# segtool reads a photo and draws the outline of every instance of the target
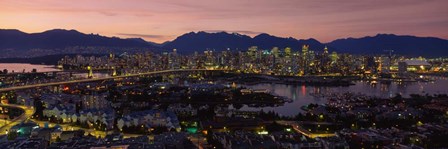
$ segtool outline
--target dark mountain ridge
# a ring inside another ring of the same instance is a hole
[[[201,31],[199,32],[191,32],[180,36],[163,46],[164,49],[176,49],[182,53],[191,53],[195,51],[200,51],[208,49],[213,50],[220,51],[228,49],[237,50],[246,50],[252,46],[256,46],[260,49],[271,49],[274,47],[284,48],[289,47],[295,50],[299,50],[301,46],[305,44],[310,45],[310,48],[317,51],[322,50],[326,46],[315,39],[298,40],[294,38],[290,37],[288,38],[278,37],[264,33],[258,35],[253,38],[249,36],[236,33],[219,32],[213,33],[209,33]]]
[[[131,39],[123,39],[116,37],[111,37],[101,36],[97,34],[86,34],[79,32],[75,30],[70,30],[56,29],[43,32],[39,33],[25,33],[18,30],[8,30],[2,29],[0,32],[0,49],[10,49],[25,50],[34,48],[51,49],[61,48],[76,46],[90,46],[113,47],[153,47],[152,45],[146,42],[142,42]]]
[[[420,37],[405,35],[383,34],[378,34],[375,36],[368,36],[360,38],[354,38],[338,39],[328,43],[329,46],[336,47],[340,52],[356,54],[385,54],[387,50],[393,50],[395,54],[411,56],[418,56],[433,57],[448,56],[448,40],[438,38],[430,37]]]
[[[94,47],[135,48],[141,48],[171,51],[173,49],[177,49],[179,53],[190,54],[196,51],[200,52],[208,49],[213,50],[220,51],[228,49],[245,51],[252,46],[258,46],[259,49],[271,49],[274,47],[284,48],[289,47],[296,51],[301,49],[302,45],[310,45],[310,49],[316,51],[322,51],[326,45],[330,51],[335,51],[339,53],[362,54],[374,55],[377,54],[387,54],[386,50],[394,50],[394,54],[410,56],[418,56],[433,57],[448,56],[448,40],[431,37],[420,37],[405,35],[381,34],[359,38],[352,38],[338,39],[328,43],[322,43],[315,39],[300,39],[279,37],[263,33],[253,37],[237,33],[218,32],[212,33],[202,31],[196,32],[190,32],[180,36],[173,40],[159,44],[138,38],[132,38],[126,39],[115,37],[108,37],[95,34],[86,34],[73,30],[54,29],[40,33],[25,33],[21,31],[13,29],[0,29],[0,50],[4,49],[25,50],[37,48],[48,49],[62,49],[66,47],[81,46],[86,47],[90,46]]]

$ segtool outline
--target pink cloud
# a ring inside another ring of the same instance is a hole
[[[447,24],[448,20],[448,0],[431,0],[427,1],[415,0],[400,1],[380,0],[368,0],[364,1],[354,0],[337,1],[317,0],[284,0],[280,1],[264,0],[233,0],[221,1],[199,0],[136,0],[132,1],[120,0],[100,0],[92,1],[88,0],[70,1],[46,0],[23,1],[13,0],[0,0],[0,28],[14,28],[30,32],[38,32],[54,28],[60,28],[75,29],[86,32],[99,33],[106,35],[119,35],[116,33],[126,33],[160,35],[159,39],[143,35],[144,39],[160,42],[171,40],[177,36],[190,31],[211,30],[242,31],[251,31],[264,32],[284,37],[307,38],[315,38],[324,42],[330,41],[337,38],[351,36],[356,37],[381,33],[409,34],[426,36],[447,37],[445,33],[448,28]]]

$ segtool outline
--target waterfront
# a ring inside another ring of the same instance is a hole
[[[2,0],[0,40],[0,148],[25,149],[104,149],[108,148],[153,149],[295,149],[303,148],[322,149],[407,149],[448,148],[448,47],[446,29],[448,1],[439,0],[423,1],[344,1],[304,1],[284,0],[280,2],[268,1],[132,1],[116,0],[110,1],[74,2],[50,0],[40,1],[24,1]]]
[[[257,85],[250,85],[242,83],[228,84],[233,81],[217,79],[212,75],[226,75],[222,70],[194,69],[174,69],[102,78],[93,78],[62,82],[52,82],[64,86],[62,90],[43,89],[50,84],[24,85],[30,90],[7,92],[1,96],[8,102],[28,105],[34,103],[33,107],[27,107],[34,115],[22,114],[21,119],[12,121],[3,128],[15,132],[7,137],[27,136],[36,137],[35,133],[23,133],[17,128],[26,127],[37,128],[32,131],[42,135],[48,129],[80,134],[87,139],[84,135],[100,137],[95,139],[118,137],[126,141],[140,137],[139,135],[148,135],[162,137],[166,134],[171,135],[176,134],[188,141],[194,141],[204,138],[203,144],[215,144],[215,141],[205,141],[216,139],[207,134],[222,136],[221,131],[230,134],[243,133],[249,135],[296,135],[314,141],[315,137],[338,137],[336,133],[350,137],[351,132],[347,132],[341,128],[352,128],[348,131],[357,132],[359,128],[389,128],[393,126],[399,129],[406,130],[405,126],[429,124],[440,121],[445,111],[436,114],[424,112],[434,109],[440,109],[437,102],[443,103],[447,96],[441,96],[403,98],[388,98],[398,93],[406,97],[412,94],[446,94],[447,90],[444,87],[448,80],[442,77],[418,77],[431,82],[389,82],[389,84],[356,81],[350,86],[322,86],[292,85],[269,83],[261,83]],[[242,105],[261,106],[267,112],[251,112],[246,110],[259,111],[261,108],[250,108],[244,107],[239,110],[229,109],[219,105],[232,105],[238,108]],[[302,111],[301,107],[310,103],[317,103],[318,105],[309,106],[307,112],[292,119],[283,116],[293,116]],[[39,92],[38,102],[31,98],[25,99],[35,91]],[[327,101],[334,103],[322,106],[326,101],[325,96],[337,98]],[[353,117],[361,112],[365,112],[365,117]],[[291,103],[284,103],[284,98],[275,95],[289,98]],[[202,132],[202,134],[194,137],[188,134]],[[23,118],[33,119],[23,124]],[[371,96],[382,97],[379,101]],[[78,105],[82,106],[77,113],[76,109]],[[4,77],[13,78],[13,74]],[[198,121],[204,126],[198,127]],[[241,126],[247,127],[241,132]],[[57,78],[65,73],[58,73]],[[386,109],[378,112],[377,108]],[[252,89],[239,88],[245,86]],[[150,75],[159,77],[144,77]],[[58,147],[58,142],[52,144]],[[32,89],[40,86],[39,90]],[[199,76],[192,78],[192,74]],[[100,81],[114,79],[114,81]],[[14,90],[22,89],[18,86]],[[340,94],[348,92],[354,94]],[[269,111],[275,111],[278,115]],[[398,120],[392,121],[398,116]],[[274,96],[270,95],[268,89]]]
[[[375,84],[365,81],[353,82],[356,84],[350,86],[328,87],[297,85],[273,84],[261,84],[246,86],[253,89],[267,89],[278,95],[288,97],[294,101],[291,103],[285,103],[285,105],[277,107],[255,108],[244,106],[241,110],[258,110],[262,109],[265,111],[273,111],[284,116],[293,116],[303,111],[300,108],[311,103],[321,104],[325,104],[326,100],[325,98],[311,96],[314,94],[344,93],[348,92],[365,94],[366,95],[384,98],[393,97],[398,93],[405,97],[409,97],[410,94],[427,94],[431,95],[436,94],[448,94],[448,90],[445,85],[448,84],[448,79],[443,77],[430,77],[435,81],[425,82],[393,82],[390,84],[383,84],[379,83]]]
[[[262,109],[265,111],[273,111],[281,115],[288,116],[292,116],[304,111],[300,110],[302,106],[312,103],[321,104],[326,104],[326,98],[313,96],[313,94],[318,95],[327,95],[331,93],[343,93],[347,92],[358,93],[383,98],[393,97],[397,94],[400,94],[405,97],[409,97],[410,94],[427,94],[431,95],[436,94],[448,94],[448,89],[444,87],[448,83],[448,79],[444,77],[430,77],[429,79],[435,81],[425,82],[394,82],[387,84],[377,83],[373,84],[367,81],[360,81],[354,82],[354,85],[348,86],[317,86],[295,85],[291,85],[271,83],[265,83],[253,85],[247,85],[247,87],[254,89],[267,89],[277,95],[283,96],[291,99],[293,102],[285,104],[281,106],[275,107],[253,108],[246,105],[241,108],[241,110],[245,110],[258,111]],[[21,72],[25,69],[25,72],[31,72],[34,68],[39,72],[58,71],[60,70],[51,65],[40,65],[20,63],[0,63],[0,70],[6,69],[10,72]],[[107,74],[97,73],[93,75],[101,78],[109,75]],[[77,76],[87,77],[83,74],[74,74]]]
[[[30,72],[34,69],[38,70],[36,71],[39,72],[43,72],[56,71],[60,71],[60,70],[55,68],[55,66],[51,65],[39,65],[35,64],[19,63],[0,63],[0,70],[2,71],[7,68],[8,72],[12,72],[19,73],[26,72],[24,73]]]

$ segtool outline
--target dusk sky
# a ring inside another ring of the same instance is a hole
[[[282,37],[292,37],[302,39],[315,38],[325,43],[338,38],[371,36],[379,33],[391,33],[403,35],[430,36],[448,39],[448,0],[320,0],[221,0],[94,0],[80,0],[74,1],[52,0],[0,0],[0,29],[18,29],[28,33],[41,32],[46,30],[58,28],[67,29],[74,29],[86,33],[96,33],[108,36],[116,36],[125,38],[140,37],[146,40],[160,43],[168,40],[172,40],[178,36],[191,31],[220,31],[237,32],[253,36],[263,32]]]

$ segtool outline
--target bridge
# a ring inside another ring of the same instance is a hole
[[[64,70],[60,69],[62,70],[47,71],[41,72],[12,72],[5,74],[0,74],[0,76],[9,76],[26,75],[44,74],[49,75],[47,74],[62,73],[86,73],[90,71],[85,69],[73,70]],[[114,69],[92,69],[93,72],[110,72]]]
[[[4,88],[0,88],[0,92],[5,92],[10,91],[27,89],[41,87],[53,86],[69,84],[81,83],[92,82],[108,80],[115,79],[144,76],[171,73],[195,72],[223,72],[228,70],[216,69],[215,70],[209,69],[177,69],[175,70],[165,70],[149,72],[134,74],[125,75],[119,76],[113,76],[98,78],[94,78],[78,80],[65,81],[57,82],[53,82],[38,84],[20,86],[16,86]]]

